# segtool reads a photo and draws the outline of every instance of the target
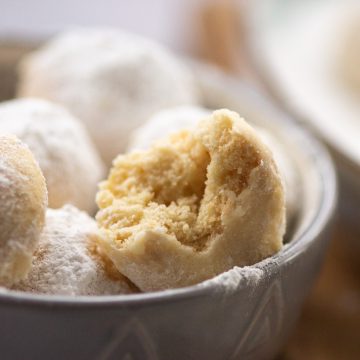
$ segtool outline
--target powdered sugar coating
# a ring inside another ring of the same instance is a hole
[[[46,224],[40,239],[38,248],[34,256],[31,270],[27,278],[13,289],[45,294],[72,295],[105,295],[130,293],[134,291],[125,278],[119,273],[113,270],[111,264],[97,253],[94,241],[98,234],[95,221],[85,213],[70,205],[67,205],[60,209],[48,209],[46,216]]]
[[[24,278],[29,271],[32,257],[38,242],[40,233],[43,227],[45,214],[45,210],[47,205],[47,194],[45,181],[38,164],[27,146],[14,136],[1,134],[0,137],[0,284],[5,285],[10,285]]]
[[[35,96],[49,99],[64,105],[85,123],[104,160],[109,164],[114,157],[125,149],[130,131],[139,125],[155,112],[165,107],[195,103],[197,99],[197,92],[192,75],[184,65],[159,45],[141,37],[112,29],[78,29],[66,33],[57,37],[41,49],[26,57],[21,65],[19,91],[19,96]]]
[[[196,105],[192,106],[180,106],[168,108],[157,112],[152,116],[143,124],[132,132],[127,149],[128,153],[135,150],[146,150],[156,141],[180,130],[189,129],[194,128],[199,121],[208,116],[212,112],[208,109]]]
[[[49,206],[56,209],[67,203],[71,203],[83,210],[93,212],[95,207],[94,198],[98,181],[102,178],[104,171],[104,166],[83,125],[60,106],[38,99],[24,99],[5,102],[0,105],[0,131],[5,131],[14,134],[27,144],[35,156],[46,179],[49,195]]]

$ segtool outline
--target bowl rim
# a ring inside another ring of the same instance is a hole
[[[323,145],[305,129],[301,128],[293,118],[279,109],[273,104],[257,89],[248,84],[232,78],[220,70],[200,63],[195,63],[196,71],[200,71],[202,76],[216,77],[218,85],[222,84],[234,94],[238,93],[248,102],[257,106],[265,113],[270,113],[275,122],[282,126],[292,136],[297,139],[297,143],[307,144],[302,148],[312,160],[319,176],[321,193],[318,208],[308,225],[290,242],[278,253],[251,266],[267,273],[274,271],[281,265],[291,262],[307,250],[311,244],[319,239],[319,235],[325,232],[333,217],[337,202],[337,181],[334,167],[330,155]],[[86,309],[104,307],[108,308],[117,307],[135,307],[166,302],[175,302],[210,295],[216,290],[216,284],[210,280],[190,286],[147,293],[89,296],[54,295],[36,294],[4,289],[0,290],[0,306],[23,306],[57,308],[79,308]]]

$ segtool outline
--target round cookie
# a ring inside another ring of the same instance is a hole
[[[97,199],[100,210],[96,216],[102,235],[98,246],[112,259],[118,269],[144,292],[191,285],[214,276],[235,266],[251,265],[281,250],[285,226],[285,202],[283,185],[270,150],[265,146],[252,128],[235,113],[227,110],[217,110],[192,131],[182,131],[155,145],[151,149],[118,156],[107,180],[101,184]]]
[[[94,213],[95,207],[94,197],[97,190],[97,183],[104,175],[104,166],[83,125],[63,108],[59,106],[40,99],[22,99],[5,102],[0,105],[0,130],[14,134],[28,145],[37,160],[46,179],[49,196],[49,206],[56,209],[67,203],[73,204],[83,210]]]
[[[175,132],[180,130],[187,129],[192,130],[205,117],[211,113],[209,109],[204,108],[197,106],[183,106],[181,107],[175,107],[163,110],[155,114],[133,132],[131,136],[127,151],[131,152],[135,150],[143,150],[147,149],[158,140]],[[284,181],[286,197],[286,205],[287,223],[290,224],[295,220],[298,210],[299,183],[296,169],[287,154],[285,146],[278,141],[271,133],[263,128],[256,126],[254,128],[263,141],[272,150],[275,161],[279,167],[279,171]]]
[[[48,209],[46,215],[46,224],[40,238],[39,245],[33,259],[32,266],[27,278],[12,289],[36,293],[63,295],[107,295],[132,293],[137,291],[135,287],[113,267],[112,263],[98,252],[95,242],[98,232],[96,222],[85,213],[70,205],[66,205],[58,210]]]
[[[197,92],[192,75],[186,66],[159,45],[141,37],[112,29],[78,29],[58,36],[42,48],[26,57],[20,67],[18,94],[22,96],[32,96],[45,98],[62,104],[85,123],[104,160],[109,164],[114,157],[125,150],[129,133],[155,112],[165,107],[195,103],[197,99]]]
[[[147,120],[147,121],[132,132],[130,138],[127,148],[127,153],[136,150],[146,150],[156,141],[164,137],[180,130],[194,128],[199,121],[208,116],[211,112],[210,110],[199,106],[179,106],[175,107],[169,108],[157,112]]]
[[[17,282],[26,276],[29,270],[33,254],[37,245],[40,233],[43,227],[45,214],[47,203],[47,192],[44,178],[40,169],[29,148],[14,136],[10,135],[0,134],[0,248],[0,284],[7,286]]]

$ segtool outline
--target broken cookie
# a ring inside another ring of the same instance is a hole
[[[101,184],[97,199],[100,210],[96,216],[102,235],[98,240],[100,248],[113,262],[119,271],[143,291],[152,291],[191,285],[210,278],[235,266],[251,265],[281,250],[285,224],[285,201],[282,181],[270,151],[253,129],[236,113],[226,110],[218,110],[198,125],[192,132],[187,130],[181,131],[156,144],[148,150],[118,156],[115,160],[108,179]]]

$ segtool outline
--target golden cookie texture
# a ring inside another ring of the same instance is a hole
[[[251,265],[281,250],[285,224],[285,202],[283,185],[271,153],[254,131],[239,115],[228,110],[217,110],[192,131],[181,131],[161,141],[148,150],[118,156],[113,163],[108,179],[101,184],[97,199],[100,210],[96,216],[101,232],[99,247],[114,263],[118,270],[143,291],[153,291],[195,284],[237,266]]]

